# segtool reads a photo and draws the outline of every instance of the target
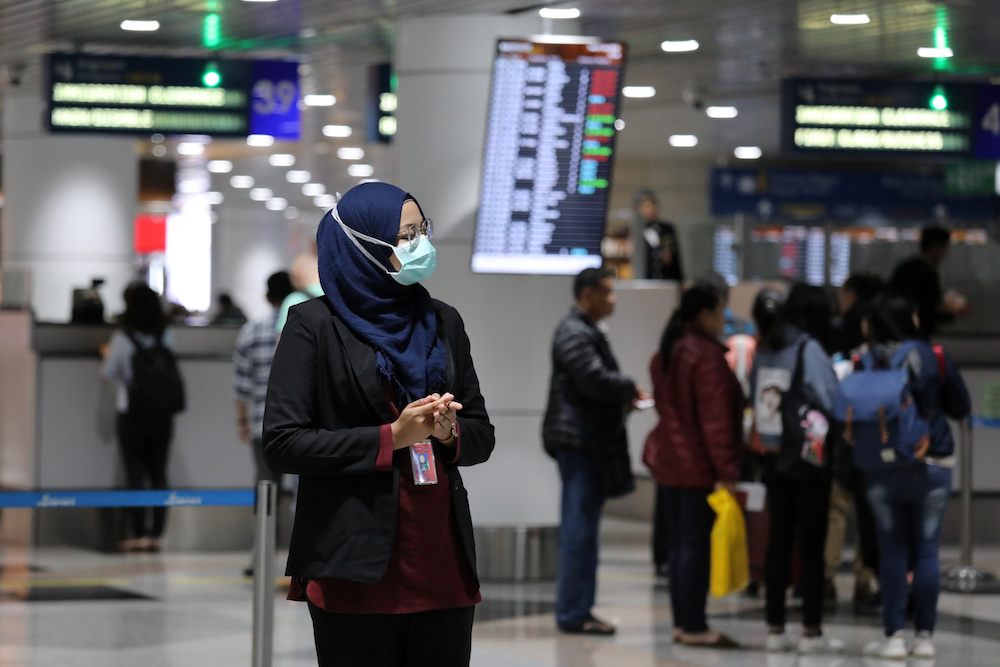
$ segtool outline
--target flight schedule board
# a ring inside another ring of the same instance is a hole
[[[600,266],[612,168],[625,47],[622,43],[552,44],[510,39],[498,40],[494,63],[480,198],[471,270],[481,273],[575,274],[584,268]]]
[[[281,140],[297,140],[300,133],[298,62],[277,60],[242,60],[211,58],[169,58],[56,53],[48,57],[47,124],[50,131],[56,133],[109,133],[147,136],[154,133],[245,137],[250,134],[266,134]]]
[[[783,82],[782,97],[782,143],[784,151],[795,153],[832,153],[886,157],[892,155],[959,157],[1000,160],[1000,85],[985,83],[859,80],[849,79],[790,79]]]

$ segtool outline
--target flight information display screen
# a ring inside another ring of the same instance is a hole
[[[557,44],[507,39],[499,40],[494,61],[482,181],[471,270],[482,273],[573,274],[587,267],[599,267],[610,187],[625,45],[618,43]]]

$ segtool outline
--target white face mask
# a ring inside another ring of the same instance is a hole
[[[383,270],[395,280],[403,285],[411,285],[426,279],[432,275],[436,267],[436,251],[427,236],[421,235],[411,242],[396,246],[373,237],[361,233],[348,227],[340,218],[336,205],[331,211],[334,218],[359,250],[374,264]],[[370,253],[360,242],[359,238],[369,242],[391,248],[401,267],[399,271],[394,272],[389,270]]]

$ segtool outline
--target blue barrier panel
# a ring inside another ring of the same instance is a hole
[[[991,418],[976,416],[971,416],[970,421],[971,425],[989,428],[1000,428],[1000,419],[996,418]]]
[[[255,490],[247,490],[158,490],[136,491],[125,490],[119,491],[54,491],[0,492],[0,507],[58,508],[69,507],[137,507],[220,506],[255,506]]]

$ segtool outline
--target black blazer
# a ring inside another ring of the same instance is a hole
[[[308,578],[340,578],[370,583],[380,580],[388,565],[396,532],[399,489],[399,470],[380,472],[374,470],[380,442],[380,427],[395,420],[376,372],[375,351],[354,336],[321,296],[291,308],[274,356],[266,401],[263,442],[266,463],[274,472],[299,474],[299,487],[286,575]],[[448,465],[452,506],[461,545],[472,572],[476,574],[474,537],[467,493],[457,468],[487,461],[494,447],[495,437],[480,390],[463,321],[455,309],[435,299],[439,337],[443,337],[448,354],[447,388],[464,407],[457,415],[460,432],[460,460]],[[450,458],[445,452],[438,452],[444,461]]]

